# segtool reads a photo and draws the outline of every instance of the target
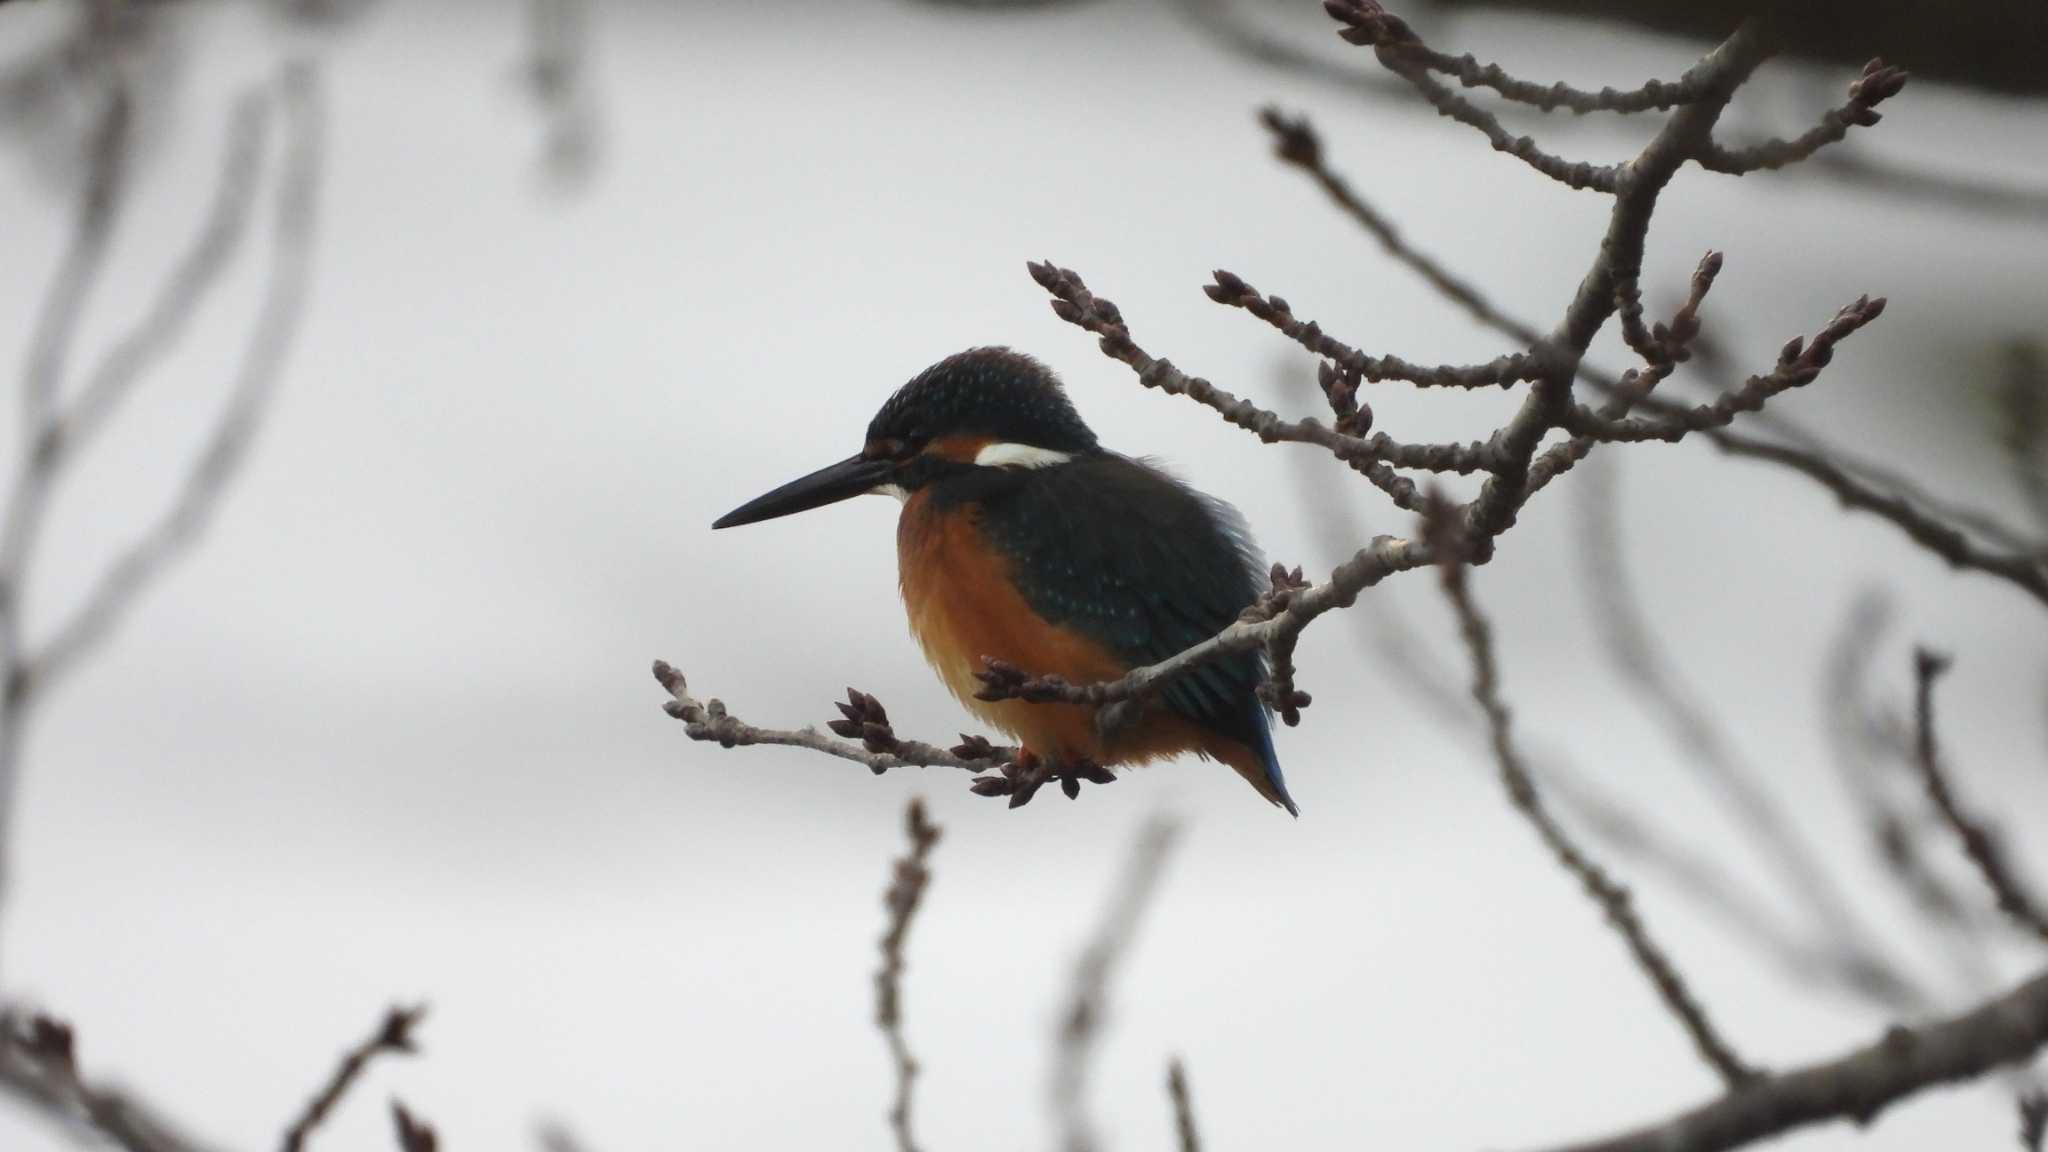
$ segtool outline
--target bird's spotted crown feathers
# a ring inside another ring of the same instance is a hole
[[[955,354],[927,368],[903,386],[884,404],[867,429],[869,441],[891,440],[912,444],[946,437],[975,436],[1069,453],[1095,452],[1099,445],[1051,370],[1033,358],[1004,347],[982,347]]]

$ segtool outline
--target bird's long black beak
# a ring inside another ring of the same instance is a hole
[[[894,463],[885,459],[869,459],[856,455],[785,484],[741,506],[715,521],[712,527],[718,529],[755,523],[812,509],[860,495],[886,482]]]

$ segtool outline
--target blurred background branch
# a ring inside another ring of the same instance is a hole
[[[212,207],[190,247],[137,323],[111,343],[77,388],[67,389],[68,365],[79,356],[78,333],[94,284],[100,279],[135,165],[134,91],[118,63],[129,49],[127,18],[96,5],[86,12],[87,38],[69,47],[75,63],[105,87],[79,193],[71,245],[44,299],[23,384],[21,456],[0,523],[0,784],[0,891],[3,887],[24,727],[40,698],[111,632],[130,605],[197,541],[239,467],[275,387],[304,307],[320,176],[322,117],[317,76],[305,62],[288,62],[271,82],[241,98],[230,115],[229,145]],[[32,576],[50,505],[65,474],[147,375],[167,358],[233,258],[257,209],[256,191],[273,107],[281,110],[287,147],[275,188],[270,279],[225,407],[166,511],[100,572],[81,606],[59,619],[40,643],[32,637],[27,619]]]

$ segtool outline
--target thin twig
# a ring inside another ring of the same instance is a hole
[[[1394,356],[1370,356],[1335,339],[1313,321],[1298,320],[1283,297],[1262,295],[1241,277],[1223,270],[1215,271],[1213,284],[1204,289],[1213,301],[1248,311],[1308,350],[1370,382],[1396,378],[1423,386],[1470,388],[1502,387],[1535,378],[1531,357],[1524,353],[1509,354],[1483,364],[1419,366]]]
[[[775,745],[806,748],[866,766],[877,775],[895,767],[951,767],[976,772],[997,768],[1016,759],[1017,750],[981,742],[978,746],[970,742],[952,750],[916,741],[896,739],[891,732],[886,752],[853,741],[836,739],[813,728],[782,730],[755,727],[729,714],[721,700],[700,701],[690,695],[684,675],[663,660],[654,662],[654,676],[672,698],[664,703],[665,712],[684,723],[690,739],[718,743],[727,748],[745,745]]]
[[[1622,938],[1635,961],[1673,1016],[1681,1023],[1703,1060],[1733,1089],[1754,1080],[1761,1074],[1744,1063],[1720,1034],[1664,950],[1654,941],[1633,905],[1632,894],[1583,851],[1549,812],[1516,746],[1508,710],[1500,696],[1491,629],[1469,592],[1466,568],[1456,550],[1457,528],[1447,505],[1436,512],[1429,527],[1438,556],[1442,587],[1454,610],[1473,665],[1472,696],[1488,719],[1495,757],[1512,805],[1530,822],[1557,862],[1573,875]]]
[[[121,1090],[87,1082],[79,1070],[76,1041],[69,1025],[42,1014],[19,1014],[10,1009],[0,1012],[0,1089],[15,1101],[62,1122],[81,1143],[109,1143],[128,1152],[209,1152],[210,1146],[189,1135],[147,1103]]]
[[[1617,289],[1616,303],[1627,339],[1648,361],[1644,368],[1627,372],[1607,390],[1608,399],[1595,413],[1603,421],[1622,421],[1635,407],[1651,402],[1655,388],[1681,363],[1691,357],[1691,346],[1700,333],[1698,313],[1723,264],[1722,254],[1711,250],[1704,255],[1691,278],[1688,296],[1668,326],[1661,322],[1645,328],[1638,308],[1631,325],[1630,295],[1622,288]],[[1530,467],[1527,491],[1530,496],[1584,460],[1600,442],[1596,437],[1580,433],[1545,451]],[[1624,286],[1634,286],[1632,278],[1623,282]],[[1580,375],[1586,375],[1582,362]]]
[[[142,593],[199,540],[245,458],[278,383],[302,317],[309,287],[324,115],[313,73],[306,67],[289,68],[280,87],[295,127],[277,194],[271,276],[228,402],[206,443],[187,472],[168,511],[108,567],[74,613],[58,625],[49,641],[23,661],[27,688],[32,691],[60,679],[91,649],[106,639]],[[132,367],[95,381],[113,393],[125,388]],[[202,266],[213,257],[203,254],[197,258]],[[81,408],[81,418],[99,410]]]
[[[588,1152],[590,1148],[573,1128],[558,1119],[544,1119],[535,1126],[532,1137],[541,1148],[541,1152]]]
[[[4,890],[7,836],[19,782],[19,751],[35,693],[61,677],[110,634],[143,592],[199,539],[245,454],[296,330],[306,287],[321,144],[319,95],[310,65],[286,65],[278,89],[294,129],[278,187],[272,274],[229,402],[165,514],[100,573],[77,610],[57,623],[50,638],[35,652],[27,647],[25,599],[40,530],[65,466],[153,363],[170,349],[237,246],[249,209],[263,117],[253,96],[236,103],[220,190],[199,236],[139,325],[114,344],[70,407],[63,404],[64,373],[86,292],[95,277],[109,240],[130,147],[126,88],[116,84],[98,129],[73,247],[49,292],[24,386],[27,447],[0,523],[0,890]]]
[[[10,679],[21,657],[24,591],[29,560],[63,453],[55,410],[86,302],[99,277],[125,195],[132,140],[132,99],[124,84],[111,89],[90,136],[86,176],[80,193],[72,239],[55,277],[44,296],[23,375],[23,458],[0,520],[0,658],[4,658]],[[0,836],[4,834],[12,768],[0,765]],[[12,729],[14,708],[5,719]]]
[[[591,3],[587,0],[528,0],[528,45],[521,77],[543,120],[544,138],[542,170],[554,189],[571,192],[587,184],[599,161],[603,135],[591,60]]]
[[[1949,505],[1920,490],[1897,471],[1826,448],[1812,434],[1765,411],[1756,420],[1793,443],[1779,443],[1730,428],[1708,428],[1699,433],[1724,454],[1771,463],[1803,475],[1833,492],[1845,507],[1889,520],[1917,543],[1936,552],[1955,567],[1984,572],[2010,581],[2048,602],[2048,574],[2035,557],[2019,553],[2038,546],[1972,510]],[[1309,174],[1337,206],[1376,239],[1389,256],[1410,269],[1480,323],[1531,349],[1544,339],[1535,328],[1494,305],[1479,289],[1409,242],[1339,174],[1327,166],[1320,140],[1304,118],[1292,118],[1270,111],[1264,116],[1281,159]],[[1613,397],[1626,383],[1581,362],[1578,377]],[[1681,406],[1646,396],[1639,401],[1645,409],[1667,415],[1681,411]],[[1531,479],[1531,490],[1539,489],[1564,462],[1559,458]],[[2003,554],[1972,541],[1965,527],[2009,551]]]
[[[310,1136],[327,1118],[373,1059],[382,1054],[410,1054],[416,1052],[413,1031],[426,1011],[423,1005],[407,1008],[391,1007],[374,1032],[346,1052],[334,1071],[286,1132],[281,1145],[283,1152],[301,1152]]]
[[[1542,334],[1499,309],[1476,285],[1450,271],[1436,259],[1407,241],[1399,229],[1383,214],[1356,192],[1348,180],[1328,165],[1320,136],[1306,116],[1290,116],[1271,106],[1261,111],[1260,120],[1272,132],[1275,155],[1283,162],[1306,173],[1343,213],[1374,237],[1388,256],[1412,271],[1442,295],[1465,310],[1479,323],[1509,336],[1524,347],[1534,346]]]
[[[1264,443],[1289,442],[1323,447],[1385,492],[1399,506],[1408,507],[1414,500],[1413,484],[1394,473],[1386,458],[1400,447],[1382,437],[1373,441],[1330,428],[1311,418],[1291,421],[1220,388],[1203,378],[1185,375],[1166,360],[1152,357],[1135,343],[1117,305],[1091,292],[1076,272],[1047,262],[1033,262],[1027,266],[1035,280],[1055,297],[1050,303],[1059,317],[1098,336],[1103,353],[1126,364],[1137,374],[1141,385],[1172,395],[1183,395],[1211,409],[1228,422],[1259,437]],[[1243,282],[1225,272],[1210,295],[1221,300]]]
[[[1925,998],[1885,970],[1860,963],[1825,940],[1811,943],[1803,939],[1715,854],[1688,847],[1680,835],[1627,808],[1565,762],[1524,753],[1532,775],[1559,801],[1560,808],[1606,848],[1691,901],[1740,939],[1747,941],[1799,981],[1840,988],[1894,1010],[1919,1010]],[[1442,729],[1476,739],[1492,763],[1486,721],[1467,693],[1409,626],[1407,614],[1384,597],[1362,597],[1356,610],[1362,614],[1372,645],[1371,658],[1389,668],[1391,682]],[[1328,546],[1339,549],[1364,533],[1342,521],[1339,496],[1303,467],[1299,469],[1301,505],[1325,513],[1321,520]]]
[[[1751,377],[1741,386],[1708,403],[1665,414],[1611,418],[1584,405],[1574,406],[1565,417],[1564,426],[1574,434],[1605,442],[1660,440],[1675,442],[1690,433],[1727,425],[1741,414],[1761,410],[1770,398],[1812,382],[1831,360],[1835,344],[1878,318],[1887,304],[1884,298],[1861,297],[1843,308],[1808,342],[1796,337],[1785,345],[1772,372]]]
[[[549,1119],[537,1125],[535,1133],[536,1141],[542,1152],[588,1152],[589,1147],[574,1130],[561,1120]]]
[[[918,1152],[913,1134],[912,1089],[920,1068],[908,1045],[902,1022],[902,979],[905,968],[904,945],[931,876],[929,856],[940,836],[940,829],[929,822],[921,800],[911,800],[904,821],[910,850],[893,865],[891,881],[883,896],[888,917],[880,945],[882,963],[875,976],[877,1025],[884,1034],[895,1072],[895,1093],[888,1117],[899,1152]]]
[[[1881,59],[1870,60],[1850,86],[1847,102],[1826,112],[1817,126],[1793,140],[1772,140],[1748,147],[1733,149],[1710,143],[1697,158],[1702,167],[1715,172],[1738,175],[1763,169],[1775,169],[1807,159],[1824,146],[1842,140],[1852,127],[1876,125],[1882,116],[1874,107],[1903,89],[1908,77],[1906,70],[1885,64]]]
[[[2006,216],[2048,223],[2048,189],[2022,184],[1949,165],[1919,164],[1904,160],[1871,155],[1856,146],[1823,150],[1800,169],[1860,189],[1907,201],[1916,201],[1949,212],[1972,212],[1993,216]]]
[[[1374,48],[1379,62],[1414,87],[1439,113],[1481,131],[1496,150],[1510,154],[1542,174],[1569,187],[1611,193],[1616,190],[1620,167],[1571,162],[1541,149],[1530,137],[1511,134],[1495,116],[1437,81],[1430,72],[1439,67],[1463,77],[1462,63],[1429,50],[1405,22],[1389,13],[1375,0],[1325,0],[1325,10],[1344,26],[1338,35],[1350,43]],[[1691,100],[1705,100],[1716,87],[1704,74],[1681,81],[1693,85]],[[1488,74],[1474,63],[1474,80]],[[1510,80],[1495,69],[1504,83]]]
[[[1178,1056],[1169,1062],[1167,1082],[1169,1094],[1174,1114],[1180,1152],[1200,1152],[1201,1142],[1193,1111],[1190,1091],[1183,1061]]]
[[[1611,461],[1580,484],[1581,557],[1585,560],[1586,591],[1604,652],[1615,666],[1616,678],[1658,717],[1699,775],[1726,804],[1756,848],[1773,865],[1814,924],[1815,949],[1832,956],[1830,967],[1844,974],[1857,972],[1859,988],[1886,990],[1882,999],[1896,1007],[1920,1000],[1911,983],[1881,951],[1794,821],[1788,817],[1701,703],[1699,693],[1683,683],[1627,573],[1619,533],[1618,486]]]
[[[1750,1082],[1708,1103],[1645,1127],[1600,1140],[1559,1146],[1548,1152],[1724,1152],[1824,1122],[1843,1120],[1866,1126],[1890,1106],[1929,1088],[1976,1079],[2000,1067],[2020,1063],[2048,1045],[2048,971],[1959,1015],[1914,1028],[1894,1026],[1874,1043],[1837,1057]]]
[[[1228,0],[1177,0],[1176,9],[1215,42],[1257,64],[1304,76],[1350,91],[1377,97],[1405,93],[1405,85],[1396,79],[1379,73],[1361,70],[1331,55],[1308,51],[1261,31],[1239,15],[1240,6]]]
[[[1076,963],[1068,1006],[1061,1016],[1051,1094],[1053,1111],[1062,1133],[1063,1152],[1090,1152],[1098,1146],[1083,1098],[1106,1011],[1109,980],[1152,901],[1178,831],[1171,823],[1154,820],[1141,831],[1102,920]]]
[[[63,378],[88,296],[97,280],[111,241],[117,216],[125,200],[133,149],[134,96],[127,85],[116,80],[110,85],[86,146],[87,167],[78,202],[72,240],[51,286],[44,297],[42,311],[33,332],[23,395],[23,432],[32,442],[42,434],[59,399]]]
[[[1867,591],[1853,599],[1827,655],[1822,687],[1828,722],[1828,735],[1842,785],[1855,806],[1879,864],[1911,899],[1933,942],[1944,950],[1952,966],[1967,982],[1978,983],[1988,975],[1972,926],[1969,905],[1927,861],[1921,847],[1919,829],[1886,786],[1891,777],[1881,770],[1887,760],[1906,760],[1912,751],[1886,738],[1874,716],[1868,689],[1869,673],[1890,623],[1890,611],[1882,599]]]
[[[1766,442],[1800,449],[1809,455],[1835,465],[1855,483],[1874,489],[1886,489],[1925,516],[1981,538],[1987,544],[2010,552],[2039,553],[2043,542],[1981,510],[1940,497],[1926,490],[1904,472],[1881,461],[1849,452],[1778,412],[1769,409],[1756,413],[1748,422],[1751,427],[1769,434]],[[1742,441],[1752,439],[1729,428],[1707,433],[1709,440],[1727,454],[1741,455]]]
[[[1456,56],[1438,52],[1419,44],[1402,50],[1435,71],[1450,75],[1466,88],[1481,87],[1492,89],[1503,98],[1548,112],[1563,108],[1580,115],[1594,112],[1633,113],[1669,109],[1699,97],[1700,91],[1684,84],[1651,79],[1632,89],[1620,90],[1608,85],[1594,91],[1575,88],[1562,81],[1543,85],[1515,78],[1493,63],[1482,64],[1469,53]]]
[[[1607,228],[1597,255],[1556,328],[1538,347],[1551,360],[1550,371],[1534,385],[1522,407],[1501,432],[1509,463],[1490,478],[1464,517],[1475,561],[1489,556],[1492,539],[1512,523],[1527,494],[1528,465],[1546,431],[1562,424],[1572,408],[1572,386],[1592,339],[1616,309],[1616,286],[1624,279],[1639,276],[1649,224],[1661,194],[1680,166],[1708,137],[1734,91],[1768,55],[1772,45],[1758,22],[1750,19],[1688,72],[1702,85],[1700,98],[1681,107],[1627,167],[1628,180],[1617,186]]]
[[[1973,570],[2000,578],[2048,605],[2048,569],[2038,556],[1996,552],[1977,543],[1962,529],[1916,505],[1908,495],[1896,491],[1886,492],[1860,482],[1838,463],[1816,454],[1753,438],[1734,438],[1724,429],[1719,435],[1709,431],[1707,441],[1726,454],[1768,461],[1804,474],[1831,492],[1845,508],[1869,512],[1891,522],[1915,542],[1955,568]]]
[[[1326,0],[1325,10],[1346,27],[1340,35],[1349,43],[1375,47],[1385,62],[1388,57],[1457,79],[1465,88],[1485,87],[1510,101],[1550,112],[1562,107],[1579,114],[1603,111],[1623,114],[1668,109],[1702,98],[1712,88],[1709,79],[1695,70],[1674,83],[1653,79],[1627,91],[1606,87],[1596,92],[1576,88],[1561,81],[1546,86],[1514,77],[1496,64],[1481,64],[1471,53],[1455,56],[1430,48],[1406,21],[1386,11],[1376,0]]]
[[[150,369],[161,364],[181,339],[239,251],[255,217],[255,198],[260,185],[271,102],[264,85],[239,97],[229,115],[227,147],[210,209],[191,245],[163,282],[149,308],[130,330],[112,343],[82,384],[76,399],[62,415],[60,450],[69,455],[81,452]],[[290,195],[309,195],[304,189],[294,189]],[[300,139],[301,151],[312,142]]]
[[[1959,837],[1965,853],[1995,897],[1998,908],[2020,926],[2048,942],[2048,917],[2022,887],[2005,857],[2001,847],[1984,823],[1963,811],[1940,759],[1933,712],[1933,690],[1936,679],[1950,666],[1947,659],[1923,648],[1915,653],[1915,761],[1929,800],[1943,821]]]
[[[400,1152],[438,1152],[438,1135],[433,1127],[410,1111],[402,1102],[395,1099],[390,1103],[396,1139]]]
[[[2030,511],[2037,532],[2048,535],[2048,359],[2040,345],[2019,341],[2007,351],[2007,369],[1999,385],[1999,408],[2004,418],[2001,439],[2016,486]]]

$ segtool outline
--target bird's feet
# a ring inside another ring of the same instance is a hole
[[[1056,761],[1025,749],[1013,760],[1003,765],[999,773],[974,777],[970,789],[980,796],[1009,796],[1008,807],[1014,809],[1028,803],[1040,788],[1055,779],[1069,799],[1077,798],[1083,781],[1099,784],[1114,783],[1117,777],[1106,768],[1085,758]]]

